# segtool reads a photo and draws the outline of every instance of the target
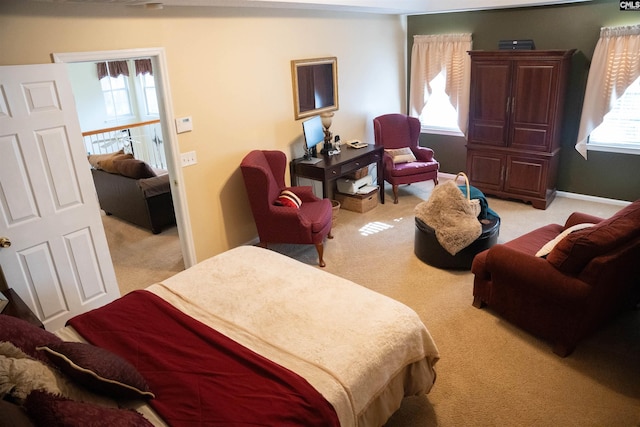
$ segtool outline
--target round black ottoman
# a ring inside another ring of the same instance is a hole
[[[469,270],[471,267],[473,259],[477,254],[487,249],[496,244],[498,239],[500,222],[499,218],[491,217],[489,219],[481,221],[482,225],[482,233],[474,242],[454,255],[452,255],[441,246],[436,238],[435,231],[418,218],[415,218],[416,227],[415,232],[414,253],[419,259],[428,264],[438,268],[446,269]]]

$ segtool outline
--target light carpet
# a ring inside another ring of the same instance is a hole
[[[469,272],[440,270],[423,263],[414,254],[415,223],[413,209],[420,202],[427,199],[433,186],[430,182],[400,187],[399,204],[393,205],[390,190],[385,203],[364,214],[340,210],[332,238],[325,243],[325,270],[348,279],[407,304],[417,312],[431,333],[440,351],[441,359],[436,366],[437,380],[429,395],[404,399],[401,409],[387,422],[389,427],[476,426],[640,426],[640,311],[626,312],[579,345],[575,352],[565,359],[553,354],[550,344],[534,337],[501,319],[488,308],[478,309],[472,306],[473,275]],[[563,223],[571,212],[580,211],[607,218],[618,211],[622,206],[557,197],[546,210],[538,210],[522,202],[488,198],[489,206],[501,216],[500,244],[548,223]],[[272,248],[313,266],[318,262],[313,246],[276,245]]]
[[[414,309],[426,325],[439,348],[441,359],[436,365],[437,379],[430,395],[405,398],[401,407],[388,422],[387,427],[480,426],[640,426],[640,311],[627,311],[580,344],[573,354],[562,359],[553,353],[550,344],[534,337],[501,319],[488,308],[478,309],[471,306],[473,277],[470,272],[441,270],[425,264],[415,256],[413,250],[415,227],[413,208],[420,202],[427,199],[433,187],[432,182],[400,187],[399,203],[394,206],[390,189],[386,195],[386,203],[362,214],[340,209],[333,233],[335,237],[325,243],[326,271],[348,279],[402,302]],[[538,210],[521,202],[489,198],[489,206],[502,217],[499,242],[505,242],[547,223],[563,223],[571,212],[580,211],[608,218],[622,206],[559,197],[545,210]],[[119,281],[125,272],[144,278],[137,285],[149,284],[154,271],[143,272],[141,256],[159,260],[161,250],[167,243],[152,244],[151,249],[134,248],[114,260]],[[272,245],[272,249],[311,265],[317,265],[317,255],[313,245]],[[166,261],[151,270],[163,270],[173,262]],[[120,282],[121,289],[127,290],[136,286],[135,280],[131,286]],[[124,240],[131,236],[126,233],[119,236]]]

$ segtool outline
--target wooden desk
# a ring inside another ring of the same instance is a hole
[[[2,314],[18,318],[27,321],[36,326],[45,329],[43,324],[28,307],[14,290],[10,288],[10,289],[1,291],[7,298],[10,301],[2,312]]]
[[[341,149],[341,153],[333,156],[317,155],[324,160],[314,164],[303,163],[301,159],[296,159],[290,162],[290,172],[292,185],[297,185],[297,178],[306,178],[323,182],[323,197],[333,199],[334,187],[335,180],[373,163],[377,163],[377,183],[380,188],[380,202],[384,205],[383,177],[383,146],[369,145],[368,147],[357,149],[350,148],[345,146]]]

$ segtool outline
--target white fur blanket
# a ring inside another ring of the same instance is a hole
[[[468,200],[453,181],[447,181],[435,187],[429,199],[418,204],[414,210],[415,215],[427,225],[435,230],[436,237],[441,246],[452,255],[454,255],[475,241],[482,234],[482,227],[473,211],[469,206]]]

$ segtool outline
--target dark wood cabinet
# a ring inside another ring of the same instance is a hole
[[[471,51],[471,77],[467,155],[467,171],[471,184],[487,194],[527,201],[537,208],[545,209],[555,197],[564,101],[571,58],[575,50],[527,51]]]

